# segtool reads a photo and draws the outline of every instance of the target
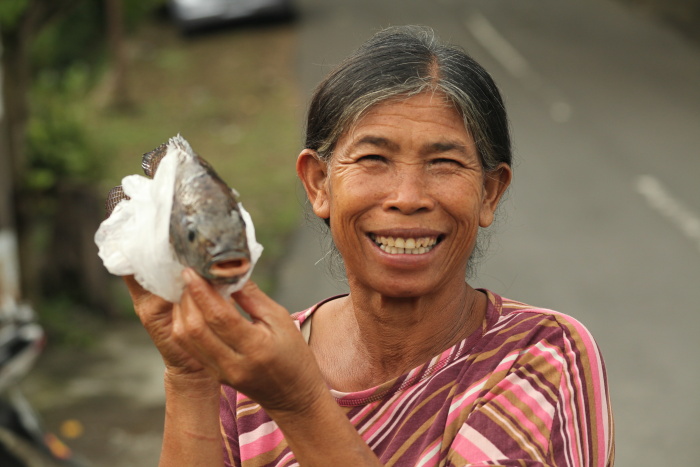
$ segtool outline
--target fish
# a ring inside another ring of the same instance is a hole
[[[179,135],[142,156],[142,169],[147,177],[154,178],[162,159],[172,150],[178,158],[175,175],[169,224],[169,241],[178,260],[183,266],[192,268],[202,277],[213,284],[236,284],[251,268],[251,254],[248,246],[245,221],[239,208],[238,193],[227,185],[208,162],[193,151],[189,143]],[[128,198],[120,185],[109,191],[106,204],[108,218],[120,201]]]

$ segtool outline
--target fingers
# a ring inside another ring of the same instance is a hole
[[[230,384],[241,379],[241,373],[245,367],[245,351],[239,352],[242,341],[255,341],[256,329],[251,329],[254,325],[248,321],[207,282],[196,274],[191,278],[187,272],[183,276],[188,284],[184,291],[179,305],[174,307],[174,334],[180,346],[217,376],[219,380]]]
[[[222,343],[232,351],[237,352],[248,342],[260,339],[261,330],[243,317],[235,308],[233,304],[225,299],[215,290],[213,286],[190,270],[186,270],[182,275],[187,284],[181,300],[182,318],[189,331],[184,337],[193,341],[203,351],[215,354],[223,351]]]
[[[182,273],[187,286],[183,294],[183,300],[186,298],[190,304],[201,312],[207,323],[217,329],[225,329],[232,326],[237,326],[249,324],[238,312],[231,303],[227,302],[215,289],[212,285],[188,268]]]
[[[232,303],[223,298],[212,285],[189,270],[182,275],[187,284],[179,305],[174,306],[173,316],[175,337],[181,348],[202,365],[221,382],[233,387],[252,398],[265,407],[287,407],[295,397],[305,391],[295,389],[296,385],[290,385],[290,381],[308,381],[316,378],[323,381],[310,351],[285,309],[273,301],[254,284],[249,282],[234,296],[238,304],[256,320],[251,322],[242,317]],[[299,378],[303,374],[308,377]]]
[[[133,301],[135,301],[144,295],[149,293],[137,282],[134,275],[129,275],[127,276],[123,276],[122,278],[127,286],[128,289]]]
[[[235,361],[237,357],[234,350],[219,339],[217,335],[206,325],[201,314],[196,308],[189,294],[184,294],[180,304],[175,306],[173,310],[173,335],[180,346],[193,358],[217,375],[217,379],[220,379],[220,366],[219,361]]]
[[[263,292],[254,282],[248,281],[240,291],[234,293],[232,297],[240,307],[254,319],[266,322],[275,317],[283,317],[287,319],[289,315],[288,311]]]
[[[133,275],[128,276],[123,276],[123,280],[127,286],[128,290],[137,313],[139,313],[140,305],[144,304],[148,301],[148,307],[153,311],[161,311],[170,308],[173,304],[158,296],[153,294],[145,289],[138,283]]]

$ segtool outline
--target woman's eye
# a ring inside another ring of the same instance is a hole
[[[458,161],[454,159],[446,158],[438,158],[431,160],[432,164],[437,165],[449,165],[462,166],[462,164]]]
[[[364,155],[358,158],[357,161],[360,162],[371,162],[373,163],[378,162],[382,162],[386,161],[386,158],[380,155],[374,154],[370,154],[368,155]]]

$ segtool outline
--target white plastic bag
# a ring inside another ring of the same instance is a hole
[[[128,176],[122,180],[123,191],[130,199],[122,200],[115,208],[109,218],[102,222],[95,236],[99,256],[110,273],[121,276],[133,274],[140,285],[149,291],[173,303],[179,302],[184,285],[181,275],[184,267],[178,260],[169,239],[169,227],[176,170],[182,149],[170,143],[167,154],[161,160],[153,180],[136,174]],[[234,284],[226,284],[216,287],[224,297],[241,289],[250,276],[254,267],[264,248],[256,241],[253,223],[249,214],[239,202],[239,208],[246,226],[246,234],[251,257],[251,266],[246,275]]]

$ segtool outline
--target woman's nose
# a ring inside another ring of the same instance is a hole
[[[385,209],[399,211],[404,214],[410,214],[421,211],[428,211],[434,208],[435,204],[435,200],[429,192],[428,186],[429,184],[423,171],[416,167],[410,167],[399,171],[394,174],[392,182],[387,185],[387,196],[383,204]]]

